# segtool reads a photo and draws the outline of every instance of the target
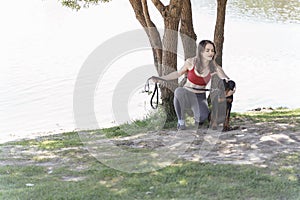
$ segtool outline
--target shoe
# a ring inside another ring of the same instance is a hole
[[[177,127],[178,130],[185,130],[187,128],[185,127],[187,126],[178,124]]]

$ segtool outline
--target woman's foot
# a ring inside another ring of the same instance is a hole
[[[185,130],[186,128],[185,124],[181,125],[178,123],[177,128],[179,130]]]
[[[199,122],[195,121],[195,127],[198,129],[208,128],[208,124],[205,122]]]

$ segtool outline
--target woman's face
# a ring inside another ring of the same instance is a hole
[[[205,47],[203,52],[201,54],[203,58],[204,59],[210,61],[212,60],[215,54],[215,51],[213,45],[208,43]]]

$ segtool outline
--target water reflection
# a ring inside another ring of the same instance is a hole
[[[227,15],[232,17],[257,21],[273,22],[296,23],[300,23],[300,0],[228,0],[227,7]],[[195,5],[196,9],[204,10],[205,9],[209,10],[209,13],[215,13],[216,9],[216,0],[192,0],[193,4]]]

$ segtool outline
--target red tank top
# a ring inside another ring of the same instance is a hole
[[[209,81],[210,81],[211,77],[210,73],[208,73],[208,75],[204,77],[198,76],[195,72],[195,67],[192,68],[192,69],[188,71],[188,75],[187,76],[188,80],[194,84],[202,86],[206,86]]]

